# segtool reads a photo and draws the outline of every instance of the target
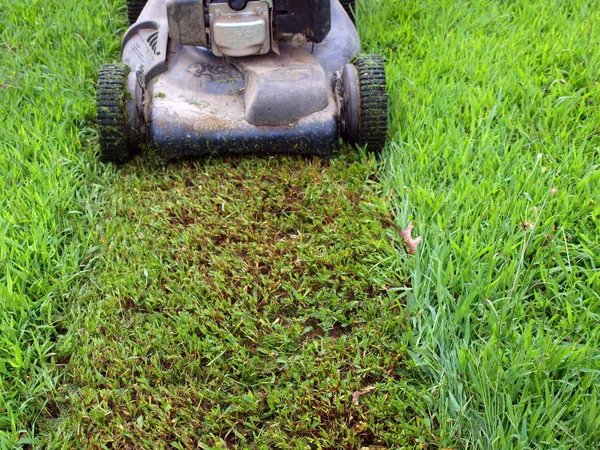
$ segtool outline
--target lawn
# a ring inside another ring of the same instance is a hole
[[[94,119],[94,77],[100,63],[116,61],[126,16],[121,0],[85,1],[0,0],[0,120],[0,448],[192,448],[366,448],[600,449],[600,110],[600,10],[593,0],[435,1],[363,0],[357,20],[366,51],[382,53],[387,61],[391,110],[390,143],[380,156],[345,148],[338,160],[279,158],[212,159],[166,164],[149,151],[128,165],[117,168],[98,164]],[[412,222],[423,239],[416,255],[409,255],[397,232]]]

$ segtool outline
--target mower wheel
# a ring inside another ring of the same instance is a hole
[[[148,0],[127,0],[127,10],[128,14],[129,24],[132,25],[136,22],[145,6]]]
[[[97,90],[97,117],[101,158],[103,162],[123,163],[129,158],[127,122],[128,122],[126,100],[126,80],[130,71],[129,67],[123,64],[108,64],[102,66],[99,72]]]
[[[359,93],[359,102],[358,139],[357,144],[362,147],[366,145],[369,151],[378,152],[384,148],[387,139],[388,125],[388,98],[386,86],[386,77],[383,59],[378,55],[358,55],[353,62],[357,70]]]
[[[354,23],[355,18],[356,4],[356,0],[340,0],[340,2]]]

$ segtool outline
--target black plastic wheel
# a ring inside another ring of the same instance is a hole
[[[353,21],[355,20],[356,2],[356,0],[340,0],[340,2],[345,9],[349,16]]]
[[[126,82],[130,69],[125,64],[108,64],[102,66],[98,75],[97,98],[97,116],[100,148],[102,162],[124,163],[129,157],[127,123],[126,90]]]
[[[367,147],[369,151],[378,152],[384,148],[387,138],[388,126],[388,98],[386,86],[386,77],[383,59],[378,55],[358,55],[353,62],[357,70],[360,101],[359,103],[358,140],[357,145]]]
[[[127,0],[127,7],[128,17],[130,25],[133,25],[137,20],[148,0]]]

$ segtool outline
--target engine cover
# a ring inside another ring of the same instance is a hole
[[[242,57],[246,56],[267,54],[271,49],[271,27],[269,2],[264,1],[250,1],[243,11],[234,11],[227,3],[213,3],[209,4],[211,47],[212,52],[216,56]]]

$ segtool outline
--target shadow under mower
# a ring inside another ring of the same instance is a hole
[[[386,82],[383,62],[381,56],[360,54],[360,41],[352,19],[355,0],[128,0],[128,11],[131,24],[123,39],[121,55],[122,63],[105,65],[100,69],[97,92],[99,134],[102,159],[107,162],[123,163],[136,153],[142,142],[153,143],[168,160],[213,154],[303,154],[330,158],[336,156],[340,139],[376,152],[382,149],[386,140],[388,124]]]

